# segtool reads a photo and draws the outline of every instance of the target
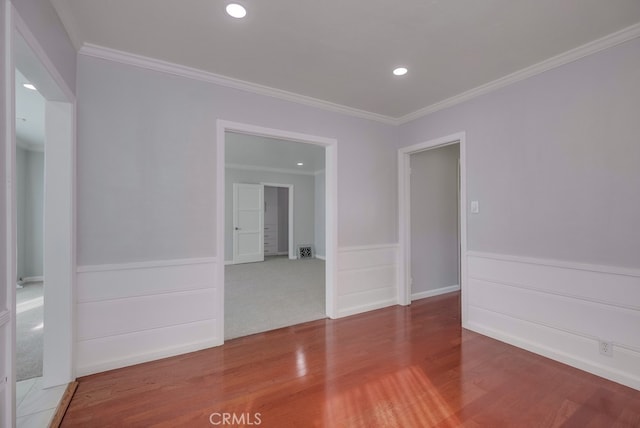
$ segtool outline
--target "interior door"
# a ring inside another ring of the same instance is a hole
[[[233,225],[234,263],[244,263],[264,261],[264,186],[259,184],[253,184],[233,183]]]

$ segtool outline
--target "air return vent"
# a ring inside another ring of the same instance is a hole
[[[299,245],[298,248],[298,258],[301,259],[313,258],[313,250],[312,246],[308,245]]]

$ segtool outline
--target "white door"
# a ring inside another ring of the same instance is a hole
[[[233,225],[234,263],[244,263],[264,261],[264,186],[259,184],[249,184],[233,183]]]

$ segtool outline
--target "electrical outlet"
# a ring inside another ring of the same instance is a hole
[[[612,357],[613,353],[613,343],[611,342],[599,341],[599,348],[600,354],[607,356]]]

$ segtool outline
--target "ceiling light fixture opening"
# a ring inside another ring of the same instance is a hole
[[[406,74],[407,74],[408,70],[406,67],[398,67],[393,70],[393,74],[396,76],[402,76]]]
[[[33,84],[29,83],[24,83],[23,86],[24,87],[31,90],[36,91],[37,89]]]
[[[234,3],[231,3],[226,6],[226,10],[227,14],[234,18],[240,19],[245,17],[247,13],[245,8],[242,5]]]

